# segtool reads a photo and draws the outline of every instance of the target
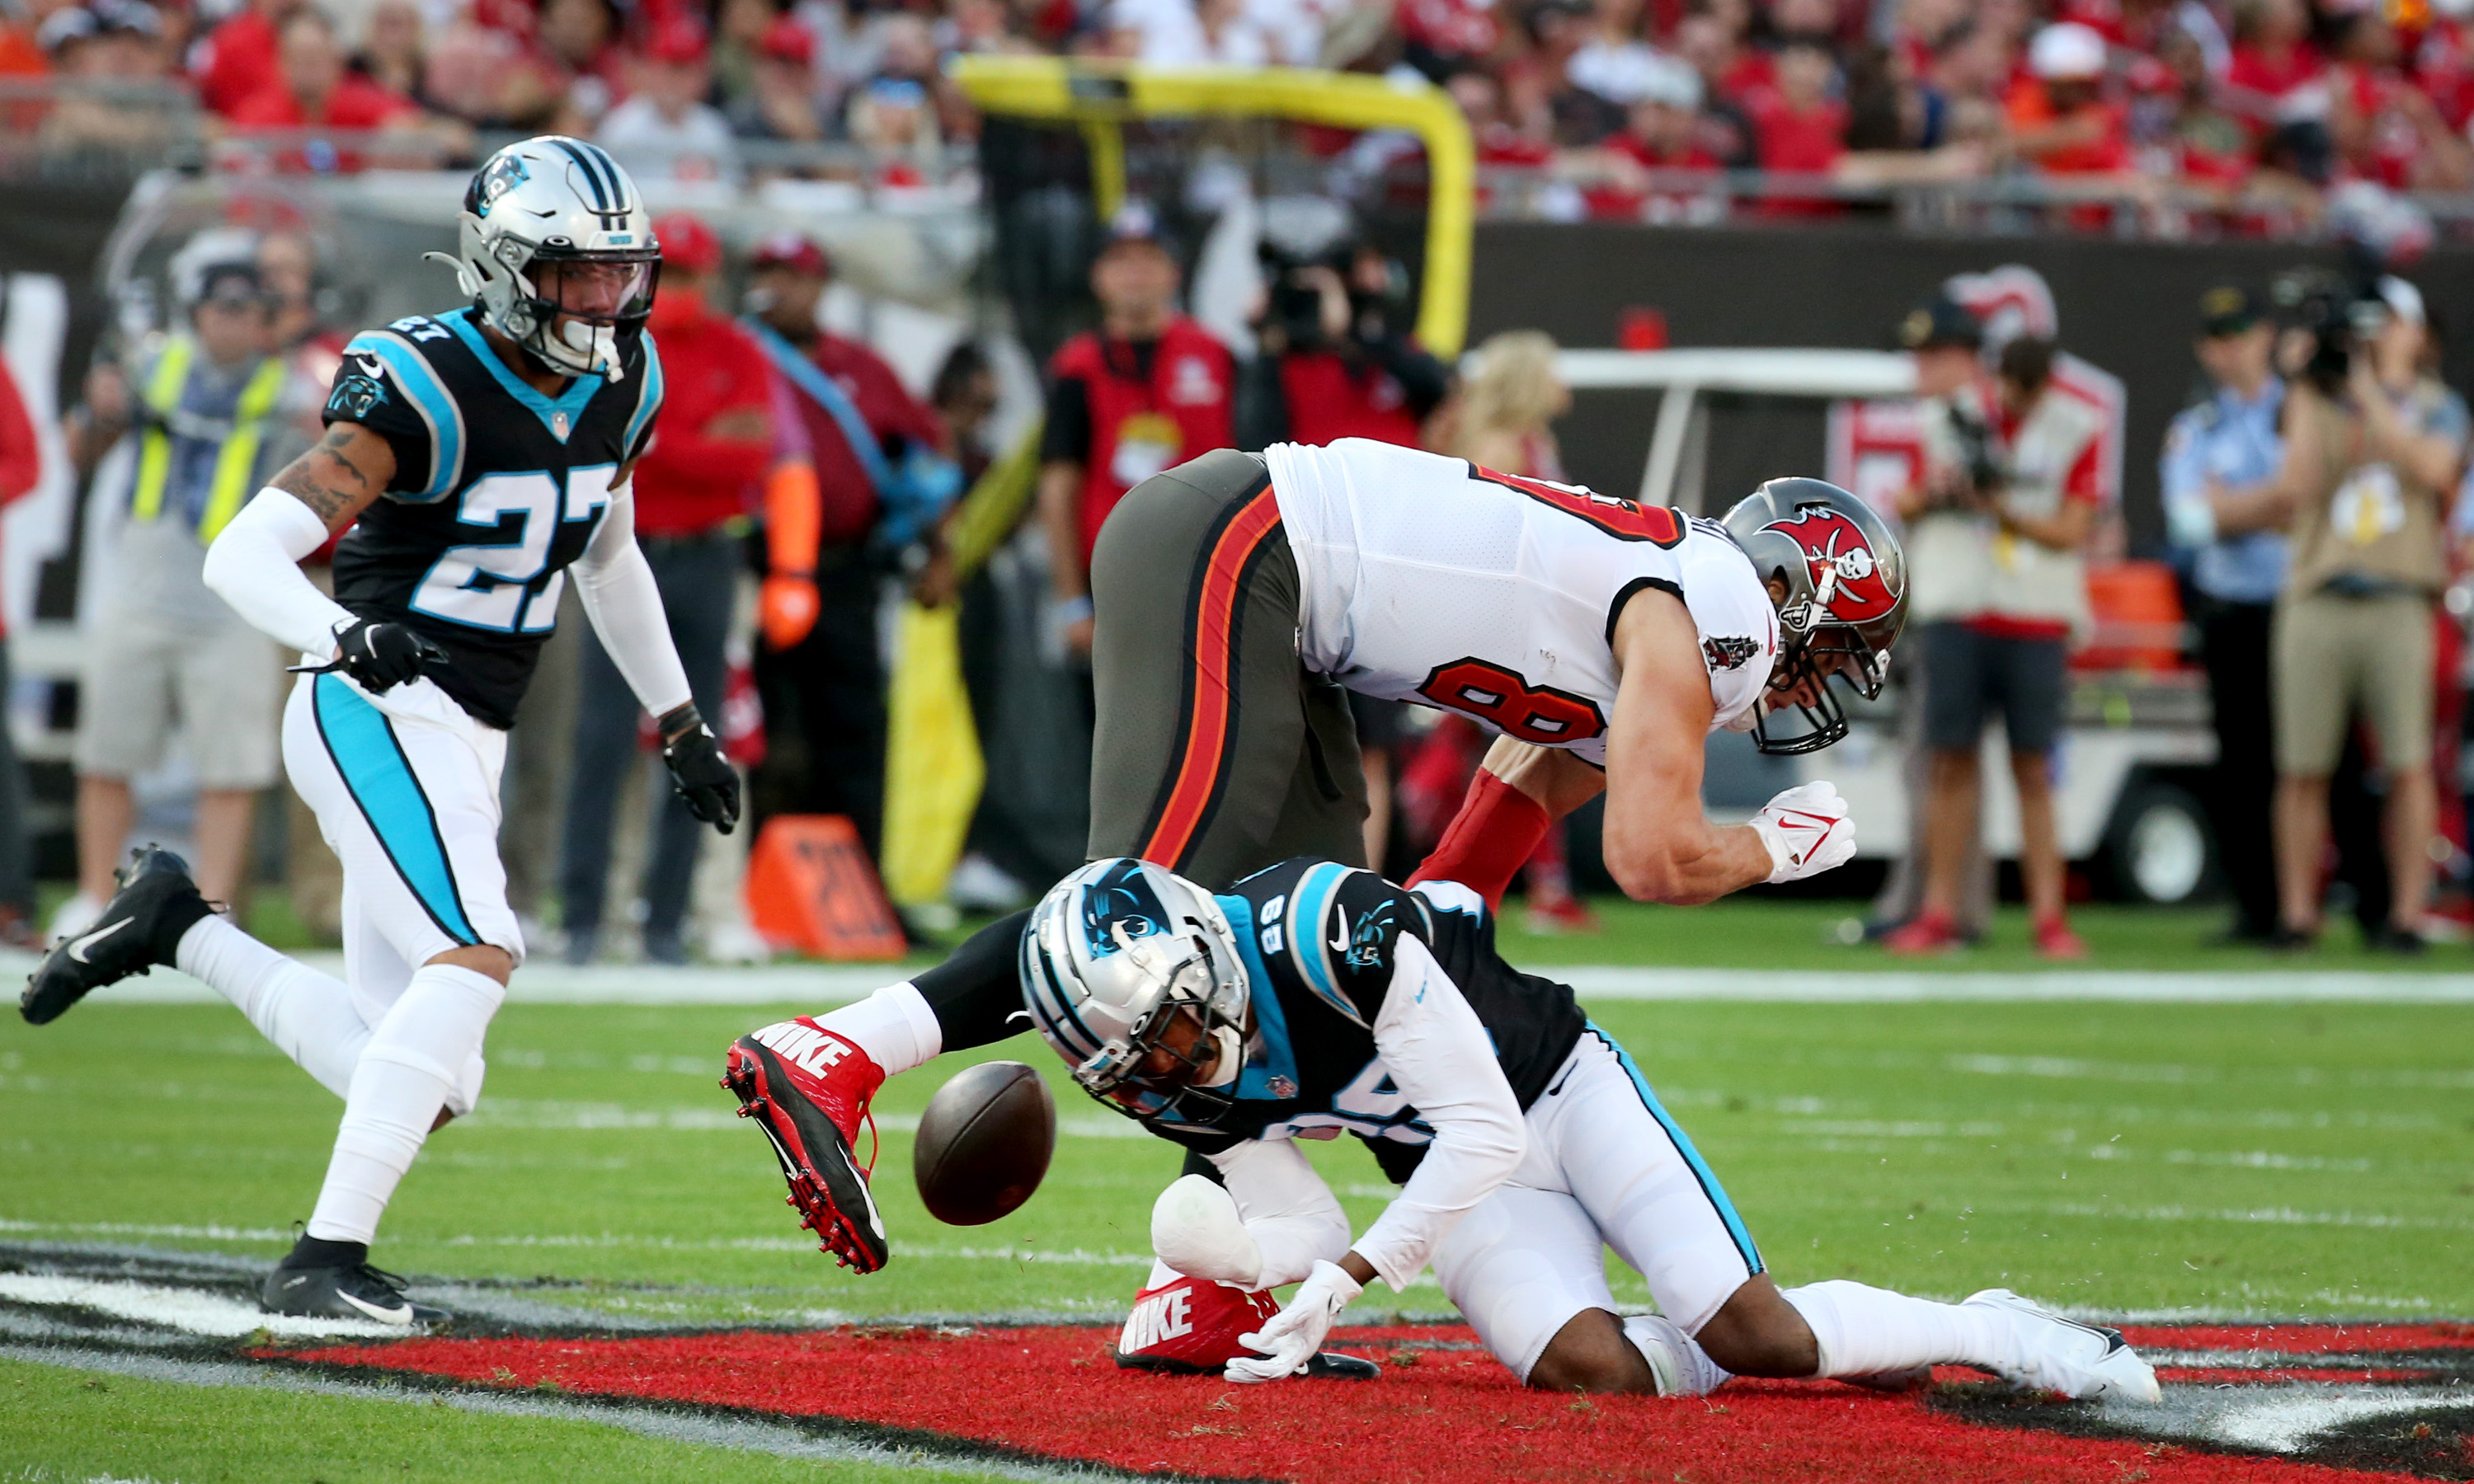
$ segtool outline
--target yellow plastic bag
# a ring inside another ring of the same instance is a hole
[[[890,689],[882,878],[892,901],[906,907],[940,900],[960,853],[985,775],[960,669],[958,604],[933,610],[906,600],[900,613],[897,658]]]

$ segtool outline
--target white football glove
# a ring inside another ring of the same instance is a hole
[[[1856,852],[1855,827],[1847,804],[1830,781],[1813,781],[1780,793],[1749,821],[1768,850],[1774,866],[1766,880],[1773,884],[1805,878],[1846,863]]]
[[[1256,1332],[1240,1335],[1240,1343],[1264,1354],[1262,1358],[1242,1355],[1227,1362],[1224,1375],[1228,1382],[1247,1383],[1275,1380],[1302,1371],[1320,1350],[1340,1312],[1362,1292],[1362,1285],[1334,1262],[1318,1260],[1284,1308]]]

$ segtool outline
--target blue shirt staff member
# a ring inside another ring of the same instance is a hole
[[[2256,294],[2229,284],[2203,293],[2195,351],[2212,385],[2207,398],[2178,414],[2168,429],[2161,464],[2161,485],[2170,536],[2189,560],[2202,659],[2208,678],[2218,752],[2210,807],[2220,867],[2237,907],[2227,937],[2234,942],[2266,943],[2278,924],[2270,829],[2274,783],[2269,634],[2275,601],[2286,578],[2291,503],[2272,487],[2284,447],[2279,426],[2286,388],[2271,367],[2275,330]]]

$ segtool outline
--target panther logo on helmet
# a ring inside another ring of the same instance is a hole
[[[1165,931],[1166,912],[1137,860],[1126,859],[1100,879],[1092,882],[1080,900],[1080,924],[1089,951],[1096,956],[1115,953],[1122,947],[1119,932],[1127,942]]]
[[[1838,621],[1854,624],[1886,615],[1898,606],[1899,596],[1883,579],[1874,553],[1858,527],[1844,515],[1822,506],[1806,506],[1791,519],[1771,522],[1765,529],[1779,532],[1797,541],[1810,569],[1815,604]],[[1809,622],[1793,627],[1809,628]]]

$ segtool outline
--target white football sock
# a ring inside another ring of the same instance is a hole
[[[811,1018],[820,1027],[847,1039],[874,1061],[888,1078],[933,1061],[941,1052],[941,1031],[934,1012],[914,985],[907,981],[878,990],[868,997]]]
[[[1802,1314],[1816,1338],[1821,1361],[1816,1376],[1864,1376],[1934,1364],[1964,1364],[1999,1370],[2016,1342],[2011,1324],[1998,1311],[1918,1299],[1847,1281],[1830,1281],[1783,1291],[1783,1297]]]
[[[505,989],[490,976],[457,966],[431,964],[415,970],[409,985],[373,1033],[353,1073],[327,1174],[305,1231],[317,1239],[371,1242],[393,1191],[418,1153],[442,1107],[467,1075]]]
[[[184,932],[177,947],[175,968],[208,984],[239,1009],[266,1039],[339,1097],[348,1095],[354,1068],[371,1035],[346,985],[258,942],[220,914],[208,914]]]

